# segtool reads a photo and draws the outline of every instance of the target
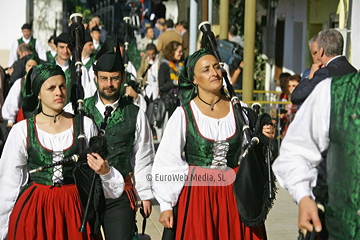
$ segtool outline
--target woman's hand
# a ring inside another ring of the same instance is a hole
[[[161,211],[160,219],[159,217],[159,222],[166,228],[173,228],[174,218],[173,214],[173,210],[166,210],[162,212]]]
[[[90,153],[92,154],[87,154],[88,165],[98,174],[100,175],[104,175],[110,172],[110,168],[108,163],[106,159],[105,161],[99,154],[95,153]]]
[[[272,120],[272,124],[270,125],[264,125],[262,129],[262,134],[263,134],[267,137],[271,139],[273,139],[275,136],[275,130],[274,125],[276,125],[276,121],[274,120]]]

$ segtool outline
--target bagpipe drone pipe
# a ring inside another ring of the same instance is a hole
[[[135,77],[131,72],[128,71],[128,64],[130,60],[129,57],[129,47],[131,34],[130,33],[131,30],[130,17],[124,17],[123,19],[125,23],[124,24],[124,30],[125,34],[124,39],[124,55],[123,57],[125,70],[124,85],[123,83],[124,89],[121,90],[124,91],[123,96],[124,94],[127,98],[129,96],[125,93],[126,87],[132,87],[135,92],[140,93],[141,91],[140,84],[141,83],[137,81],[136,75]],[[131,79],[133,78],[134,80]]]
[[[83,106],[84,102],[84,90],[81,83],[82,67],[81,55],[85,40],[85,31],[82,22],[83,18],[81,14],[75,13],[70,16],[71,24],[69,27],[67,37],[68,46],[72,52],[73,58],[71,66],[71,78],[73,83],[71,91],[71,100],[74,111],[76,115],[79,115],[79,134],[77,137],[79,145],[79,153],[86,153],[96,152],[105,159],[107,156],[106,139],[100,136],[91,138],[89,144],[91,152],[87,152],[86,147],[86,139],[84,131],[84,118],[85,114]],[[76,162],[73,171],[73,176],[76,184],[84,214],[82,224],[79,229],[80,232],[85,232],[86,228],[86,221],[90,224],[92,234],[96,236],[99,234],[100,228],[103,221],[105,210],[105,198],[102,187],[102,183],[99,175],[95,173],[95,171],[88,166],[86,156],[86,154]],[[103,148],[95,149],[91,146],[98,146],[99,144]]]
[[[267,215],[273,203],[276,187],[274,183],[274,176],[270,164],[271,155],[270,148],[271,146],[269,138],[262,134],[263,125],[272,125],[270,114],[264,114],[258,116],[251,108],[243,108],[238,98],[236,97],[234,89],[227,76],[226,71],[222,68],[223,75],[230,98],[234,106],[234,112],[237,116],[237,126],[242,126],[244,133],[246,143],[243,147],[243,153],[239,160],[239,166],[234,185],[234,191],[236,199],[238,211],[242,222],[249,227],[255,227],[263,225]],[[219,62],[223,62],[217,49],[216,40],[214,34],[211,30],[211,26],[209,22],[202,22],[199,27],[203,34],[201,46],[206,48],[212,51]]]

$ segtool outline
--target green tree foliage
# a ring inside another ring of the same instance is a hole
[[[73,13],[81,13],[83,16],[83,23],[87,23],[91,20],[92,16],[92,14],[91,10],[86,8],[86,4],[82,3],[81,0],[66,0],[67,10],[67,14],[69,18]]]

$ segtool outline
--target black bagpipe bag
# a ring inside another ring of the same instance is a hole
[[[273,199],[269,198],[270,191],[269,186],[269,178],[265,154],[267,153],[270,139],[261,133],[264,125],[271,124],[271,118],[269,114],[265,113],[257,117],[253,110],[245,107],[246,114],[249,120],[249,125],[253,132],[253,137],[255,136],[259,138],[260,142],[252,148],[246,156],[241,160],[234,184],[234,191],[236,199],[238,211],[242,222],[249,227],[258,227],[263,225],[267,216],[267,215],[273,204]],[[276,191],[276,185],[272,181],[272,190],[274,194]],[[271,170],[272,179],[275,179],[272,171]]]

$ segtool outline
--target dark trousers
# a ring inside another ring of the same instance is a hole
[[[130,207],[130,203],[126,193],[124,192],[119,198],[115,199],[106,199],[106,210],[105,214],[103,227],[106,240],[131,240],[133,236],[134,232],[135,224],[135,211]]]

